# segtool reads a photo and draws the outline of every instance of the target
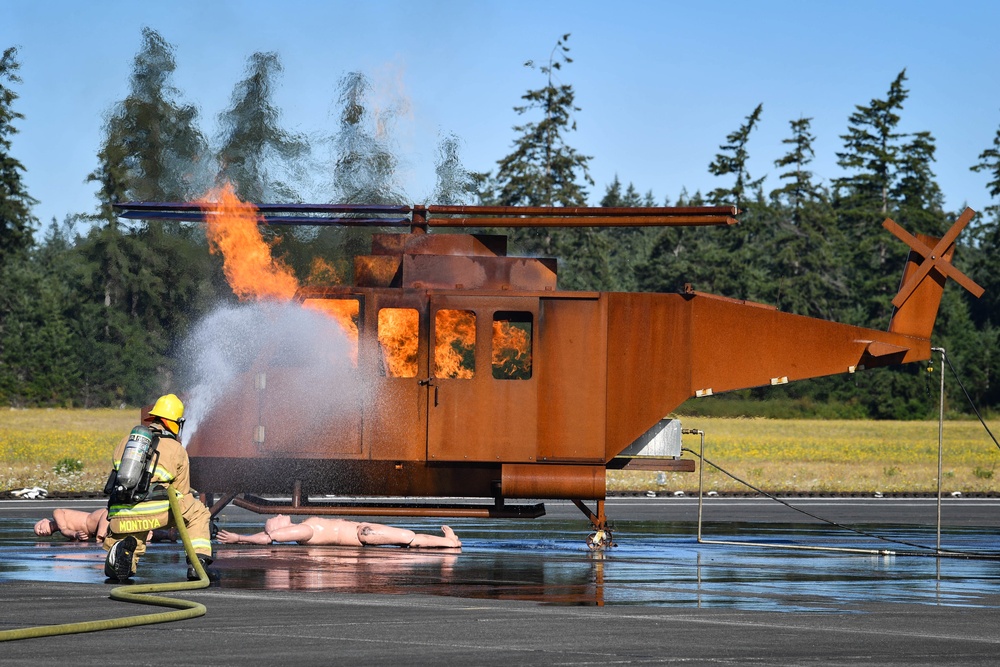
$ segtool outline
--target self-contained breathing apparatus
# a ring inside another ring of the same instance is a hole
[[[147,499],[151,482],[159,457],[157,449],[160,435],[148,427],[140,424],[131,430],[118,468],[112,470],[104,490],[105,495],[110,496],[110,504],[123,504],[132,505]]]

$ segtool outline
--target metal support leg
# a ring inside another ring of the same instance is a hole
[[[612,532],[608,524],[605,512],[605,502],[602,498],[597,501],[597,512],[596,514],[585,505],[582,500],[573,500],[574,504],[587,516],[596,531],[587,537],[587,545],[592,550],[603,550],[615,546],[613,541]]]

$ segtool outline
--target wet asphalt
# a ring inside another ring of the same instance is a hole
[[[607,511],[615,526],[616,547],[600,555],[584,546],[588,524],[570,503],[546,503],[547,515],[537,520],[451,520],[465,547],[459,552],[373,548],[219,545],[216,556],[222,582],[208,589],[169,594],[207,605],[205,617],[171,623],[92,633],[0,643],[0,665],[70,662],[74,665],[423,664],[533,665],[648,664],[886,665],[995,665],[1000,644],[1000,562],[991,558],[999,549],[1000,499],[948,498],[942,502],[942,545],[951,557],[936,558],[936,499],[832,498],[788,499],[798,510],[758,498],[710,498],[703,509],[703,543],[697,540],[698,503],[691,497],[609,499]],[[0,501],[0,629],[111,618],[160,610],[111,600],[100,570],[103,553],[98,547],[31,536],[31,524],[59,505],[87,509],[97,501]],[[140,571],[139,583],[183,580],[185,571],[180,544],[152,544]],[[223,527],[243,532],[259,528],[264,518],[230,506],[219,518]],[[391,520],[424,533],[437,531],[441,520]]]

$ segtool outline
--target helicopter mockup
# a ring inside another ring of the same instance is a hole
[[[337,317],[356,351],[343,371],[359,392],[322,386],[319,398],[304,403],[287,399],[296,366],[314,363],[309,359],[261,358],[241,375],[188,442],[193,487],[219,495],[213,514],[230,502],[258,512],[395,516],[535,517],[545,512],[542,504],[511,505],[509,501],[569,499],[592,521],[591,547],[612,544],[604,507],[608,469],[693,471],[694,460],[681,458],[679,423],[667,417],[688,398],[930,359],[930,337],[947,277],[979,296],[983,290],[950,264],[957,237],[975,213],[968,208],[941,239],[910,234],[888,219],[883,226],[911,247],[888,332],[780,312],[775,307],[691,290],[680,293],[587,292],[559,290],[555,259],[508,256],[504,235],[437,232],[445,229],[582,226],[734,225],[736,207],[567,208],[553,207],[295,205],[259,205],[260,224],[397,226],[402,232],[374,234],[371,254],[354,258],[354,284],[301,287],[294,300]],[[123,217],[211,221],[214,214],[207,204],[126,203],[116,206]],[[327,416],[321,428],[305,427],[318,409]],[[372,502],[337,500],[344,496],[372,497]],[[264,495],[292,497],[290,502],[267,500]],[[458,499],[485,499],[471,505]]]

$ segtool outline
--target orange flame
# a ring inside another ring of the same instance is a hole
[[[496,378],[519,379],[528,379],[531,374],[531,346],[530,331],[524,323],[513,322],[509,320],[494,320],[493,325],[493,343],[492,358],[493,374]]]
[[[223,272],[234,293],[241,300],[258,299],[290,300],[298,288],[298,282],[292,271],[280,261],[272,257],[271,246],[266,243],[259,232],[258,225],[261,219],[256,208],[252,204],[241,202],[236,195],[230,183],[209,192],[201,203],[206,213],[205,231],[211,253],[223,255]]]
[[[435,376],[441,378],[449,378],[468,379],[473,377],[475,368],[474,355],[476,336],[476,317],[472,311],[443,309],[436,312],[435,319],[436,342],[435,347]]]
[[[382,308],[378,315],[378,338],[387,377],[416,377],[418,370],[419,314],[417,310],[410,308]]]
[[[268,244],[261,235],[258,226],[263,221],[256,207],[251,204],[240,201],[230,182],[205,194],[205,199],[199,202],[206,214],[205,231],[211,253],[222,255],[224,274],[235,295],[241,300],[264,300],[291,301],[299,287],[299,282],[290,268],[272,256],[272,244]],[[350,354],[353,365],[357,366],[359,302],[354,299],[308,299],[302,304],[331,316],[345,332],[351,345]],[[315,258],[311,268],[311,279],[339,279],[336,269],[320,258]]]
[[[359,313],[359,302],[355,299],[304,299],[302,306],[324,313],[333,319],[345,333],[350,345],[349,353],[352,365],[357,366],[359,343],[359,331],[358,327]]]

